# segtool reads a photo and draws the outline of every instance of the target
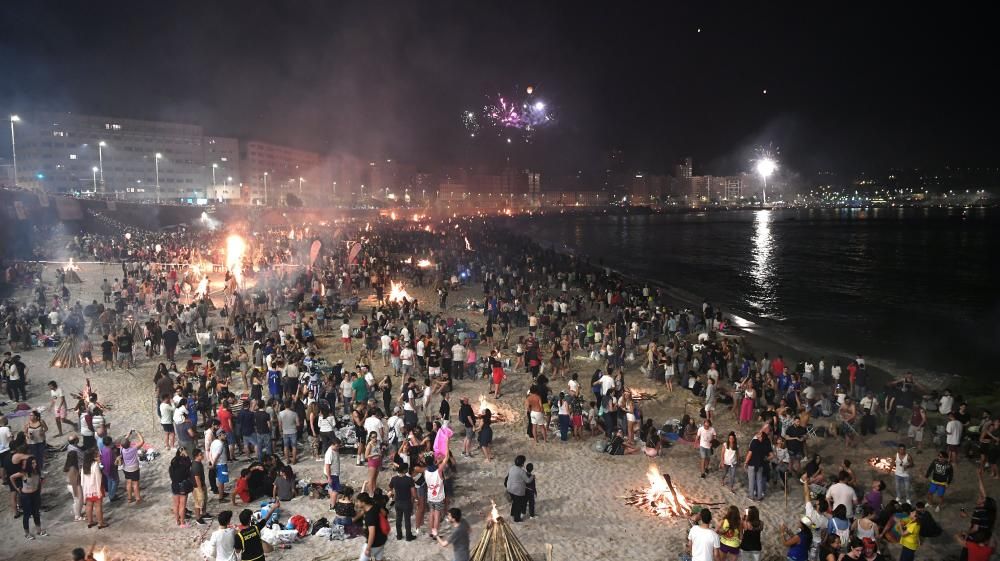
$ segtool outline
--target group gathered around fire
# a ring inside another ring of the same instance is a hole
[[[5,281],[32,298],[0,304],[0,318],[9,346],[0,369],[9,400],[0,419],[0,459],[12,506],[28,539],[46,535],[40,494],[44,479],[66,482],[74,518],[92,528],[107,528],[105,513],[148,501],[140,467],[160,449],[169,465],[172,525],[213,525],[206,547],[211,559],[260,561],[274,548],[267,527],[279,519],[301,535],[324,529],[331,535],[359,539],[359,560],[382,559],[392,536],[402,543],[426,534],[460,561],[471,558],[470,523],[456,504],[476,491],[455,486],[464,468],[477,462],[509,462],[503,482],[513,523],[537,517],[535,497],[546,481],[527,459],[536,446],[584,444],[606,454],[659,459],[686,445],[697,450],[700,477],[716,478],[734,502],[740,492],[756,504],[777,491],[806,506],[793,525],[765,528],[757,506],[691,505],[679,512],[690,520],[687,553],[693,561],[757,560],[781,556],[793,561],[887,560],[892,550],[901,561],[915,559],[924,543],[952,540],[968,561],[986,561],[994,550],[995,499],[987,495],[984,479],[999,477],[1000,423],[947,391],[937,394],[918,385],[911,376],[876,383],[861,355],[850,361],[804,358],[798,362],[752,348],[724,314],[706,302],[694,310],[669,305],[662,291],[584,260],[547,249],[492,226],[455,220],[464,233],[398,227],[391,222],[356,226],[360,252],[326,251],[312,257],[282,231],[263,232],[236,271],[227,266],[222,232],[161,233],[129,228],[101,215],[106,232],[77,236],[64,249],[84,260],[116,263],[100,286],[101,299],[81,300],[66,267],[53,285],[40,282],[40,265],[10,263]],[[152,376],[148,414],[163,428],[158,435],[120,427],[100,393],[119,369]],[[74,347],[53,356],[90,376],[78,394],[27,368],[20,355],[72,339]],[[871,480],[831,451],[879,438],[893,438],[892,452],[869,463],[881,475]],[[660,393],[683,392],[694,408],[660,424],[642,414],[643,404]],[[502,458],[492,447],[494,424],[523,422],[523,454]],[[328,500],[329,516],[304,530],[294,515],[297,497],[319,495]],[[960,505],[946,495],[957,477],[978,478],[980,495],[974,504]],[[426,302],[393,293],[396,280],[435,286],[435,301]],[[968,530],[949,538],[934,518],[944,511],[968,518]],[[366,468],[366,477],[356,488],[342,479],[341,456]],[[455,395],[454,381],[481,380],[478,395]],[[203,288],[206,271],[226,271],[222,288]],[[525,397],[505,397],[514,378],[530,387]],[[474,313],[475,323],[452,317],[455,306]],[[462,287],[472,298],[449,304],[449,294]],[[432,267],[420,267],[401,255],[432,258]],[[58,451],[46,438],[71,434]],[[323,465],[319,480],[307,461]],[[350,359],[328,360],[331,350]],[[775,535],[784,546],[772,551]]]

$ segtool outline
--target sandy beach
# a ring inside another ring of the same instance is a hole
[[[597,436],[562,444],[551,434],[549,443],[535,445],[526,437],[523,422],[495,426],[494,461],[487,464],[480,455],[458,459],[457,495],[453,504],[463,510],[473,529],[474,544],[494,500],[504,515],[509,508],[502,481],[515,455],[523,454],[534,464],[538,490],[537,517],[513,526],[517,535],[536,561],[545,559],[545,544],[553,544],[555,560],[599,559],[672,560],[686,550],[687,519],[659,518],[623,502],[626,489],[647,487],[645,475],[651,463],[672,476],[673,484],[693,503],[720,503],[744,508],[754,503],[762,510],[765,559],[784,559],[784,548],[778,544],[778,525],[794,523],[802,513],[801,484],[790,482],[787,498],[780,488],[769,487],[767,498],[757,504],[747,498],[745,475],[735,494],[722,487],[718,469],[700,479],[696,448],[680,441],[653,461],[640,455],[612,456],[594,451]],[[136,507],[121,500],[104,507],[109,529],[88,529],[85,522],[74,522],[62,468],[64,452],[48,456],[42,502],[42,523],[51,535],[26,543],[6,497],[2,509],[6,530],[0,534],[0,559],[67,560],[72,547],[107,547],[112,560],[202,559],[197,549],[216,525],[176,529],[172,523],[167,469],[171,452],[141,467],[144,502]],[[135,370],[86,374],[101,400],[111,406],[107,416],[116,437],[135,427],[159,450],[163,445],[163,434],[152,411],[153,375],[158,359],[139,358]],[[959,507],[972,508],[976,494],[975,465],[963,459],[956,468],[956,483],[949,489],[944,509],[935,516],[946,532],[942,537],[925,541],[919,557],[940,559],[957,551],[949,535],[965,529],[966,521],[958,516]],[[890,456],[898,434],[881,431],[849,449],[837,438],[811,440],[809,449],[825,456],[828,469],[845,458],[852,459],[860,484],[867,486],[875,474],[865,463],[870,456]],[[78,369],[49,368],[52,349],[37,348],[20,354],[29,369],[28,403],[34,408],[49,406],[45,382],[55,380],[68,394],[82,389],[85,375]],[[657,392],[656,398],[643,404],[643,416],[655,419],[657,426],[688,413],[697,416],[699,406],[688,391],[669,393],[645,379],[634,363],[626,369],[631,386]],[[310,535],[286,550],[276,550],[268,559],[356,560],[362,540],[330,541]],[[405,544],[390,537],[386,550],[387,560],[450,560],[451,551],[434,544],[423,531],[417,541]],[[85,303],[98,298],[100,279],[121,273],[117,266],[83,265],[79,272],[84,284],[70,285],[73,299]],[[502,402],[520,412],[531,375],[509,372]],[[313,520],[328,515],[326,500],[301,497],[282,505],[286,514],[301,514]],[[752,434],[751,426],[737,426],[731,411],[720,407],[715,426],[721,436],[735,429],[743,451]],[[484,380],[454,382],[453,412],[461,395],[474,400],[489,390]],[[927,449],[916,457],[914,495],[922,500],[927,489],[923,473],[934,454]],[[322,464],[307,456],[294,467],[300,479],[322,480]],[[359,489],[366,473],[344,455],[341,480]],[[328,336],[321,339],[323,357],[353,365],[354,357],[339,352],[340,345]],[[598,363],[576,353],[571,368],[585,385]],[[481,296],[481,288],[476,285],[451,293],[452,304]],[[49,444],[61,447],[70,433],[57,438],[51,411],[42,413],[50,428]],[[481,327],[482,313],[449,309],[449,315],[460,316]],[[429,289],[407,288],[424,302],[434,302]],[[209,510],[214,514],[231,506],[209,499]],[[760,351],[771,349],[767,341],[750,339],[751,347]],[[54,266],[48,266],[43,277],[46,283],[54,283]],[[565,381],[553,379],[550,385],[556,392],[565,388]],[[13,418],[10,427],[19,431],[25,418]],[[794,349],[772,350],[794,360]],[[886,501],[892,488],[890,475],[877,475],[888,483]],[[246,465],[245,460],[229,466],[237,471]],[[378,377],[385,371],[377,361],[374,371]],[[942,422],[935,413],[928,428]],[[990,479],[987,489],[995,494],[996,486]],[[19,291],[14,297],[27,298],[27,291]],[[929,429],[925,447],[934,433]],[[176,362],[187,361],[186,352]],[[215,312],[211,321],[222,321]]]

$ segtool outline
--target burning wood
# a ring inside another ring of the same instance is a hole
[[[406,291],[403,287],[402,282],[390,281],[391,287],[389,295],[389,300],[401,303],[404,301],[413,301],[413,299]]]
[[[655,400],[657,396],[657,392],[643,389],[629,387],[625,389],[630,392],[633,400],[640,401]]]
[[[502,404],[491,402],[487,400],[485,395],[481,394],[479,400],[479,416],[483,416],[489,410],[492,423],[499,424],[506,423],[517,419],[517,415],[510,408]]]
[[[673,485],[668,476],[662,475],[656,465],[650,465],[646,475],[651,487],[644,489],[629,489],[624,498],[626,504],[638,507],[660,517],[686,517],[692,515],[692,506],[686,499]]]
[[[867,461],[868,465],[877,471],[884,473],[892,473],[894,469],[894,459],[887,457],[879,457],[870,457]]]
[[[532,561],[531,557],[513,532],[510,526],[504,518],[500,517],[495,502],[493,502],[491,515],[481,536],[479,541],[471,552],[470,561]]]

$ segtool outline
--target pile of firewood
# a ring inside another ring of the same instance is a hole
[[[79,343],[75,335],[68,335],[60,344],[55,351],[49,365],[55,368],[72,368],[84,366],[80,356]]]
[[[479,541],[471,552],[470,561],[532,561],[531,557],[513,532],[509,524],[501,516],[487,521],[487,525],[482,534]]]

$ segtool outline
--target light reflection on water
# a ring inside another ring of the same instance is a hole
[[[774,239],[771,230],[772,212],[768,210],[759,210],[754,213],[754,226],[751,251],[752,255],[752,261],[750,273],[752,284],[750,291],[746,296],[747,303],[760,313],[762,317],[780,317],[780,313],[775,309],[776,279],[775,265],[773,261]]]

